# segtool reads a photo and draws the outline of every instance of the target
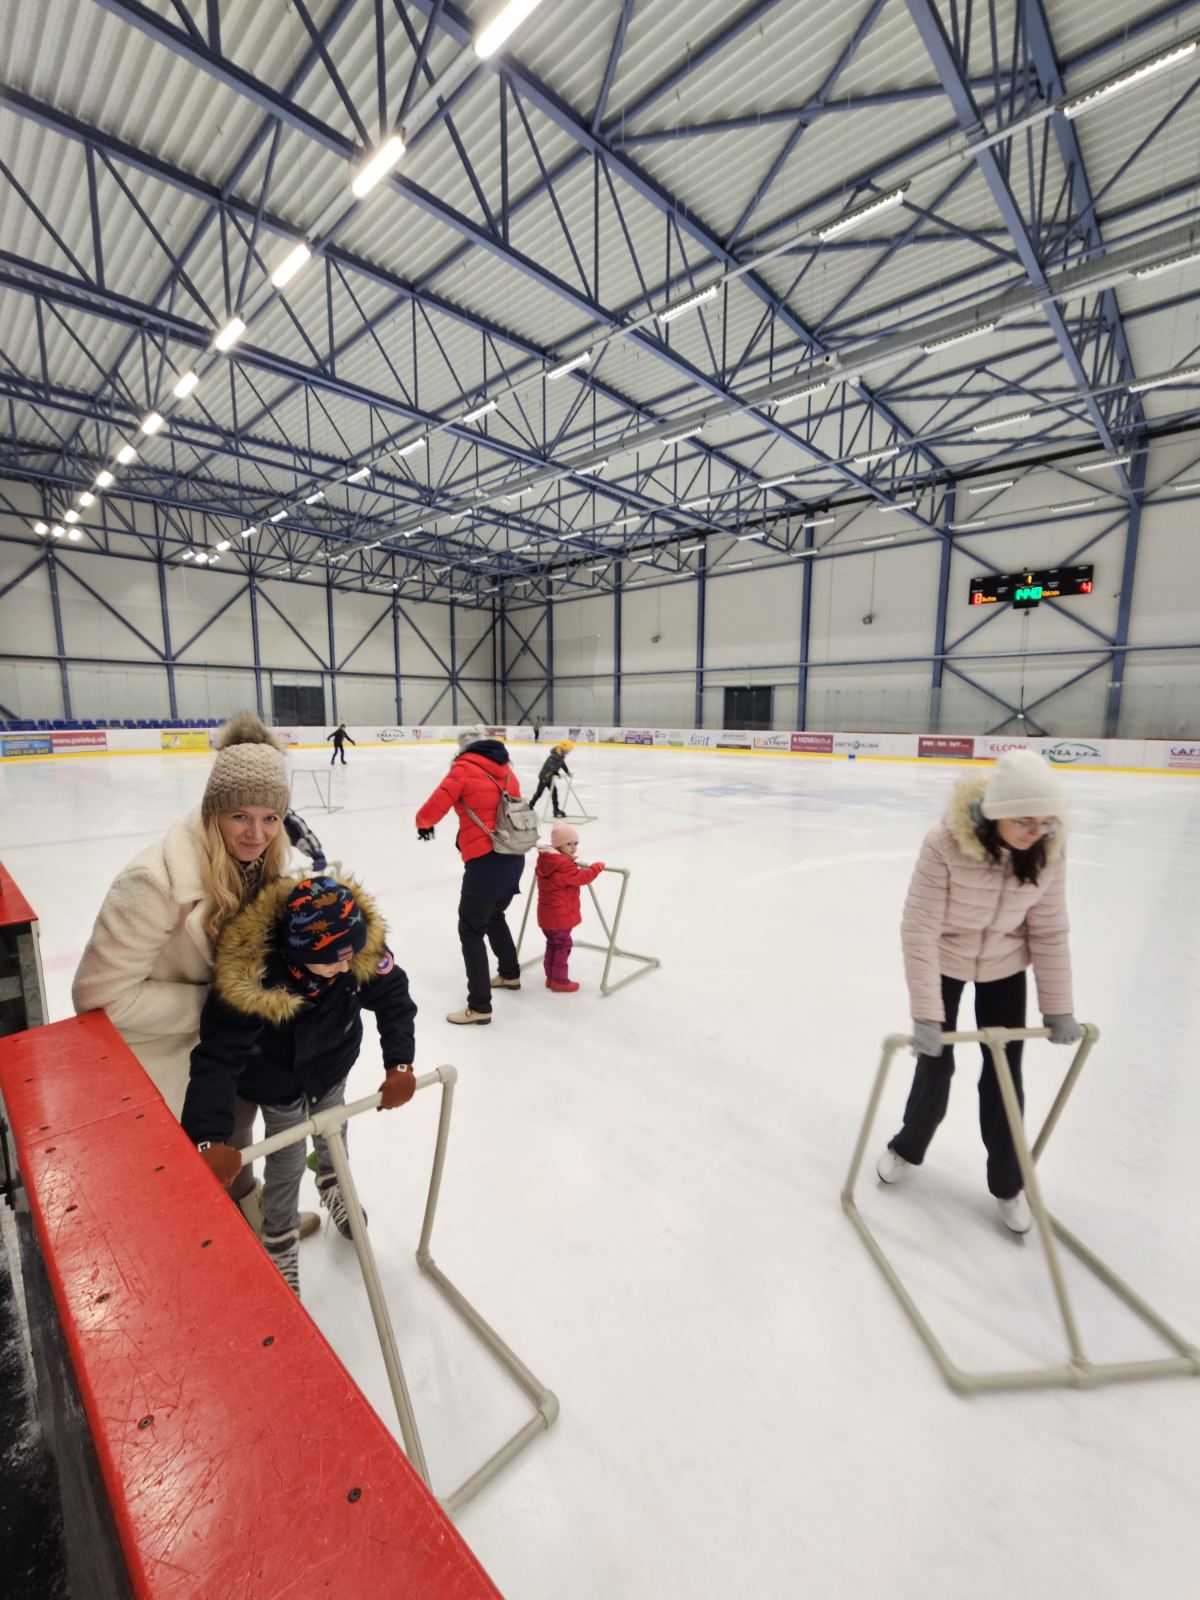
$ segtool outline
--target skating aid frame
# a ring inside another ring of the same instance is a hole
[[[329,768],[297,768],[293,770],[291,789],[294,798],[295,777],[306,775],[312,779],[321,808],[329,813],[344,809],[341,805],[332,803],[333,767],[331,763]]]
[[[607,943],[601,944],[584,940],[573,940],[573,947],[597,951],[606,954],[606,959],[600,985],[601,997],[607,997],[621,988],[660,966],[660,959],[621,949],[616,942],[630,876],[629,868],[604,867],[604,872],[620,876],[622,880],[616,911],[610,928],[595,892],[594,884],[586,885],[606,936]],[[614,957],[638,963],[638,969],[613,983],[609,981]],[[531,894],[527,896],[516,946],[518,961],[535,895]],[[536,964],[538,958],[533,956],[520,964],[522,970]]]
[[[441,1503],[449,1514],[454,1515],[559,1416],[557,1396],[540,1382],[435,1263],[430,1248],[446,1155],[457,1073],[456,1067],[446,1065],[416,1079],[416,1092],[440,1083],[442,1091],[439,1120],[427,1200],[416,1258],[420,1270],[433,1281],[450,1305],[534,1402],[534,1416]],[[303,1123],[241,1151],[242,1165],[318,1134],[325,1138],[350,1222],[352,1239],[361,1269],[397,1414],[405,1452],[428,1487],[432,1486],[396,1340],[358,1195],[347,1157],[342,1131],[347,1120],[379,1106],[382,1095],[376,1094],[316,1113]]]
[[[560,818],[552,818],[551,811],[554,794],[553,785],[548,787],[541,803],[542,809],[539,815],[539,822],[549,823],[555,820],[564,820],[574,824],[585,824],[597,819],[595,815],[588,813],[580,801],[572,779],[568,774],[565,778],[561,775],[552,782],[563,787],[565,800],[574,804],[575,810],[566,809]]]
[[[1087,1387],[1152,1377],[1200,1376],[1200,1350],[1182,1337],[1044,1206],[1036,1165],[1099,1035],[1097,1027],[1085,1023],[1082,1039],[1032,1149],[1027,1142],[1019,1103],[1004,1047],[1009,1040],[1049,1039],[1049,1030],[987,1028],[974,1032],[944,1033],[945,1044],[981,1043],[990,1051],[1029,1206],[1042,1247],[1069,1349],[1067,1363],[1054,1367],[978,1373],[965,1371],[951,1361],[858,1211],[854,1190],[894,1055],[914,1043],[910,1037],[894,1033],[884,1040],[882,1056],[841,1197],[846,1212],[916,1330],[932,1354],[949,1386],[960,1394],[1061,1385]],[[1094,1363],[1085,1355],[1060,1265],[1055,1235],[1085,1266],[1179,1353],[1175,1357],[1122,1362]]]

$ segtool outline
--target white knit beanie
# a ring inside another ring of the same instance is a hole
[[[460,752],[464,752],[473,744],[487,740],[489,736],[487,728],[482,725],[473,725],[461,730],[457,736],[457,741]]]
[[[981,807],[983,815],[990,820],[1021,817],[1060,817],[1063,811],[1064,797],[1061,781],[1041,756],[1032,750],[1011,750],[1001,755],[988,779]]]
[[[213,741],[218,750],[203,797],[201,811],[205,819],[242,806],[266,806],[283,817],[289,809],[289,777],[283,750],[260,719],[249,713],[234,718],[221,729]]]

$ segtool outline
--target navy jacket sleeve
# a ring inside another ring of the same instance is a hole
[[[185,1132],[194,1143],[204,1141],[227,1142],[234,1130],[236,1087],[247,1055],[266,1025],[263,1021],[233,1009],[210,994],[201,1014],[199,1043],[193,1049],[190,1062],[190,1075],[181,1120]]]
[[[414,1019],[418,1010],[410,995],[407,975],[396,964],[390,951],[385,950],[380,971],[360,989],[360,1003],[375,1013],[385,1067],[407,1065],[413,1063],[415,1050]]]

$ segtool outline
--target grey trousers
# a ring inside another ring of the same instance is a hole
[[[300,1222],[299,1191],[306,1161],[307,1141],[301,1140],[267,1156],[264,1163],[263,1236],[275,1239],[298,1230]],[[261,1105],[267,1138],[283,1132],[306,1120],[314,1113],[345,1103],[345,1078],[311,1104],[304,1095],[286,1105]],[[333,1166],[325,1139],[317,1135],[312,1141],[317,1157],[317,1178],[332,1173]],[[342,1136],[346,1143],[347,1125],[343,1125]]]
[[[253,1126],[259,1110],[258,1104],[235,1096],[235,1120],[233,1133],[229,1142],[234,1149],[243,1150],[253,1143]],[[252,1164],[243,1167],[229,1188],[228,1193],[235,1202],[239,1203],[253,1192],[256,1182]]]

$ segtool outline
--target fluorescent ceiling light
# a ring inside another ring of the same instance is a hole
[[[657,314],[659,321],[666,324],[688,311],[708,301],[717,295],[720,285],[713,284],[683,300],[668,306]]]
[[[297,575],[302,578],[311,575],[311,569],[304,569]]]
[[[829,381],[816,382],[774,398],[773,403],[777,406],[781,406],[802,398],[826,391],[829,387]]]
[[[1093,507],[1099,503],[1096,498],[1066,502],[1050,506],[1046,509],[1051,512],[1072,511]]]
[[[271,515],[269,519],[271,523],[278,523],[285,519],[288,514],[287,509],[285,508]]]
[[[126,442],[116,453],[116,461],[122,465],[126,465],[130,464],[137,459],[137,452],[134,446]]]
[[[312,505],[324,499],[325,497],[324,491],[319,490],[304,499],[304,505]]]
[[[53,524],[50,529],[51,538],[58,539],[63,536],[64,530],[62,526],[58,524]]]
[[[821,517],[806,519],[800,523],[802,528],[810,528],[832,524],[836,521],[836,517],[831,515]]]
[[[90,491],[82,491],[77,497],[77,502],[80,507],[85,509],[94,503],[95,497]]]
[[[792,473],[774,479],[765,481],[758,486],[763,489],[774,489],[797,480],[798,474]]]
[[[484,562],[489,558],[486,554],[471,558],[469,565],[470,564],[480,564]]]
[[[680,547],[679,552],[681,554],[691,553],[705,549],[705,543],[702,541],[700,542]]]
[[[1200,261],[1200,251],[1195,251],[1171,258],[1155,265],[1135,270],[1133,276],[1135,280],[1146,280],[1172,271],[1180,267]]]
[[[754,532],[737,535],[736,538],[737,542],[756,541],[763,540],[766,536],[764,532]]]
[[[1085,112],[1158,73],[1169,69],[1191,56],[1197,48],[1197,41],[1191,40],[1164,53],[1127,72],[1116,76],[1107,82],[1068,101],[1062,108],[1063,116],[1072,120]]]
[[[230,547],[231,541],[227,539],[223,539],[217,543],[216,548],[217,552],[222,552],[227,551]]]
[[[210,565],[219,563],[220,558],[219,554],[214,553],[209,556],[208,560]]]
[[[79,522],[79,511],[71,509],[65,513],[63,521],[67,524],[73,524]]]
[[[917,505],[917,501],[914,499],[903,502],[899,502],[887,504],[880,504],[877,508],[880,514],[889,514],[895,512],[907,511],[912,509]]]
[[[634,557],[629,558],[632,564],[641,564],[650,562],[654,559],[652,555],[646,555],[642,556]]]
[[[1132,459],[1129,455],[1105,459],[1097,462],[1079,466],[1076,470],[1081,474],[1089,474],[1112,468],[1128,465]]]
[[[185,561],[189,561],[193,559],[193,551],[190,549],[185,549],[180,558]]]
[[[887,535],[878,536],[861,540],[860,543],[863,546],[873,546],[891,543],[897,539],[897,534],[885,534]]]
[[[76,527],[70,527],[68,534],[68,538],[72,541],[77,541],[81,539],[82,535],[81,530]]]
[[[377,548],[382,544],[383,540],[377,540],[363,546],[363,550],[369,550]]]
[[[427,440],[425,436],[421,436],[395,452],[398,457],[406,457],[426,448]]]
[[[234,316],[216,334],[213,341],[214,348],[219,351],[226,352],[238,341],[246,329],[246,324],[241,318]]]
[[[187,398],[199,384],[199,376],[194,370],[190,369],[180,376],[175,385],[172,392],[176,398],[183,399]]]
[[[1200,480],[1191,480],[1177,483],[1171,486],[1175,492],[1182,492],[1200,489]]]
[[[165,419],[159,412],[151,410],[143,419],[140,425],[140,431],[148,437],[158,433],[164,427]]]
[[[579,368],[590,364],[594,351],[590,348],[580,354],[551,369],[546,375],[548,380],[552,381],[562,377]]]
[[[37,535],[42,536],[48,533],[49,528],[47,523],[39,520],[33,524],[33,530]]]
[[[749,560],[742,561],[728,564],[725,570],[733,570],[741,568],[745,568],[754,564]]]
[[[287,286],[297,275],[311,257],[312,252],[305,241],[299,241],[272,272],[270,280],[274,287],[281,289]]]
[[[908,187],[906,183],[893,190],[857,208],[814,230],[817,237],[823,241],[832,239],[858,226],[863,222],[898,206],[902,203]]]
[[[959,522],[951,522],[948,526],[953,531],[961,531],[985,526],[988,520],[986,517]]]
[[[888,447],[883,449],[865,453],[853,459],[852,464],[856,469],[891,459],[900,454],[900,447]]]
[[[109,469],[103,469],[97,473],[94,483],[97,488],[103,489],[112,485],[115,480],[114,475]]]
[[[491,413],[497,409],[498,401],[491,400],[463,415],[461,421],[465,423],[472,423]]]
[[[1033,414],[1029,411],[1015,413],[987,422],[974,425],[973,432],[979,434],[992,432],[1027,421]]]
[[[204,565],[208,563],[209,557],[205,551],[197,551],[194,556],[194,560],[199,565]]]
[[[244,540],[253,536],[257,533],[258,529],[256,525],[250,525],[240,531],[239,537]]]
[[[704,423],[677,434],[665,437],[658,441],[661,445],[673,445],[697,436],[703,433]]]
[[[685,502],[681,502],[681,509],[696,509],[704,507],[710,504],[713,496],[702,496]]]
[[[1160,387],[1178,383],[1200,380],[1200,367],[1193,367],[1178,370],[1163,376],[1133,383],[1128,386],[1129,393],[1138,394]]]
[[[987,484],[969,487],[968,492],[971,496],[976,496],[1005,489],[1015,485],[1016,479],[1001,480]]]
[[[600,572],[606,570],[609,563],[605,562],[594,565],[588,567],[587,570],[591,572]]]
[[[347,484],[361,482],[367,479],[371,473],[371,468],[368,466],[364,466],[348,476],[345,480]]]
[[[989,321],[974,326],[961,332],[943,337],[921,345],[926,354],[934,353],[944,348],[958,344],[992,332],[996,326],[995,321]]]
[[[475,55],[482,60],[488,59],[500,49],[519,25],[528,18],[541,2],[541,0],[508,0],[502,9],[481,31],[474,42]]]
[[[606,458],[583,469],[587,473],[591,475],[600,475],[607,467],[609,463],[608,458]]]
[[[399,135],[392,135],[370,158],[352,180],[351,187],[355,197],[361,199],[368,193],[396,166],[405,153],[405,142]]]
[[[815,548],[810,547],[805,549],[798,550],[794,550],[790,552],[793,558],[802,558],[814,556],[817,552]]]

